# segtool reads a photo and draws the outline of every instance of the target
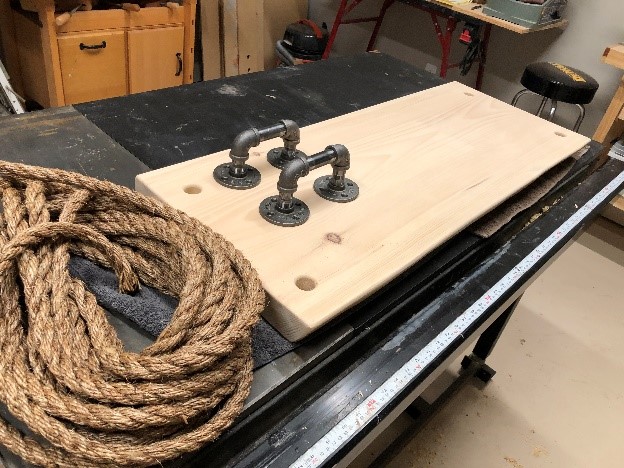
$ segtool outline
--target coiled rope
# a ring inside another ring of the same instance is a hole
[[[156,464],[194,450],[215,439],[240,414],[252,380],[251,330],[264,306],[264,292],[256,273],[241,253],[219,235],[182,213],[125,188],[69,172],[0,162],[0,189],[3,207],[0,216],[0,399],[13,417],[34,434],[25,435],[3,418],[0,422],[0,443],[26,461],[43,466],[143,466]],[[67,266],[72,252],[116,271],[121,292],[131,292],[139,288],[139,281],[180,299],[170,324],[152,345],[137,354],[126,352],[103,311],[81,281],[70,276]]]

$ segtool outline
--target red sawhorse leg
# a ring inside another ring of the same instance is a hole
[[[367,51],[370,51],[374,49],[375,44],[379,31],[384,19],[386,12],[390,6],[394,4],[395,0],[385,0],[381,8],[380,12],[378,16],[370,39],[367,47]]]
[[[329,55],[337,34],[339,26],[343,24],[351,24],[365,22],[379,21],[379,16],[371,17],[348,19],[342,19],[351,11],[364,0],[353,0],[350,4],[348,0],[341,0],[339,8],[334,21],[327,45],[322,56],[322,59],[327,59]]]
[[[460,20],[456,14],[441,14],[439,9],[433,9],[422,2],[422,4],[409,4],[412,6],[430,14],[436,34],[442,50],[440,71],[439,76],[445,79],[449,68],[456,67],[460,64],[449,64],[453,34]],[[394,4],[396,0],[385,0],[377,17],[360,18],[348,20],[342,18],[364,0],[353,0],[350,4],[348,0],[341,1],[323,57],[324,60],[328,57],[340,25],[344,24],[375,21],[375,25],[366,50],[370,51],[374,49],[377,38],[387,10]],[[485,24],[479,59],[478,72],[475,89],[480,90],[483,82],[487,53],[492,25]],[[440,21],[441,17],[446,19],[446,27],[443,31]]]
[[[446,30],[443,32],[438,20],[437,12],[431,11],[430,13],[437,36],[442,48],[442,54],[440,72],[440,77],[445,78],[449,67],[450,53],[451,49],[452,37],[458,22],[457,18],[453,16],[446,17],[447,20],[446,25]]]

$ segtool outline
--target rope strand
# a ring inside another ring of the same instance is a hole
[[[252,377],[251,330],[264,306],[264,293],[258,276],[244,256],[222,237],[183,213],[125,188],[73,173],[0,161],[0,350],[0,400],[12,415],[33,434],[24,434],[0,417],[0,443],[25,460],[40,466],[149,466],[197,450],[217,437],[239,416],[249,392]],[[82,282],[69,274],[70,251],[116,271],[121,292],[134,292],[142,283],[178,297],[179,303],[170,323],[154,343],[138,354],[126,352],[102,309]]]

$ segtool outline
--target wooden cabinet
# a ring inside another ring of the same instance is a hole
[[[66,105],[185,84],[193,82],[194,43],[196,0],[185,0],[179,8],[155,7],[143,8],[135,12],[118,9],[106,10],[79,11],[73,14],[68,22],[58,28],[55,23],[54,0],[31,0],[33,12],[11,8],[9,0],[0,0],[0,32],[6,52],[7,46],[14,45],[16,52],[8,54],[7,66],[16,90],[45,107]]]

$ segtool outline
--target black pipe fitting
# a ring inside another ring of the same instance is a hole
[[[251,148],[257,146],[263,141],[278,137],[282,137],[284,141],[284,148],[279,150],[280,157],[284,152],[286,157],[293,157],[297,153],[296,146],[300,141],[299,128],[295,122],[290,120],[283,120],[275,124],[261,129],[253,128],[245,130],[237,135],[234,140],[229,155],[232,162],[219,165],[213,172],[215,180],[222,185],[234,189],[247,189],[257,186],[261,181],[260,173],[254,168],[246,163],[249,158],[249,152]]]
[[[306,157],[305,153],[297,150],[297,146],[300,142],[300,130],[298,126],[294,121],[288,120],[282,120],[281,123],[287,128],[282,136],[284,146],[280,148],[275,148],[269,151],[267,155],[267,158],[270,164],[278,168],[283,168],[287,162],[288,162],[299,156]]]
[[[335,175],[322,177],[315,182],[315,190],[324,198],[334,201],[344,202],[354,200],[359,193],[357,185],[345,177],[346,170],[350,167],[350,156],[347,148],[342,145],[330,145],[323,151],[307,157],[297,156],[286,164],[281,171],[277,185],[278,195],[266,198],[260,205],[260,214],[267,221],[282,226],[294,226],[302,224],[308,219],[310,212],[306,204],[302,201],[294,197],[300,178],[308,175],[310,171],[331,163]],[[322,181],[321,185],[331,196],[326,196],[320,193],[316,186],[318,181]],[[328,185],[334,180],[334,185]]]

